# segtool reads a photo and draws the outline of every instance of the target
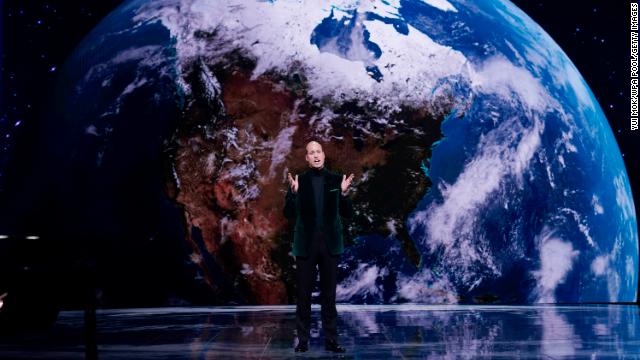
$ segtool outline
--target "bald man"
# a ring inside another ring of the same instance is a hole
[[[284,212],[285,216],[295,222],[293,246],[293,254],[296,258],[297,280],[297,293],[296,324],[298,340],[295,352],[304,352],[308,350],[311,315],[311,296],[316,277],[316,265],[319,265],[320,275],[322,325],[325,335],[325,349],[334,352],[345,352],[344,348],[338,344],[337,333],[337,312],[335,303],[336,293],[337,264],[344,247],[341,217],[349,218],[353,217],[353,207],[347,193],[354,176],[353,173],[348,177],[330,171],[324,167],[325,157],[321,144],[316,141],[310,141],[306,146],[306,159],[309,168],[299,176],[287,175],[289,187],[286,197]]]

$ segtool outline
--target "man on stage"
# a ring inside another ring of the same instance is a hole
[[[338,344],[337,334],[336,285],[338,259],[344,248],[341,216],[348,218],[353,217],[353,208],[347,192],[354,177],[353,173],[348,177],[330,171],[324,166],[325,156],[321,145],[315,141],[310,141],[306,146],[306,160],[310,168],[299,176],[288,175],[289,189],[287,193],[284,211],[286,217],[295,222],[293,246],[293,254],[296,258],[297,278],[297,294],[296,323],[298,343],[294,351],[303,352],[308,350],[308,346],[311,316],[311,295],[316,276],[316,264],[319,265],[320,275],[322,328],[325,334],[325,349],[335,352],[345,352],[344,348]]]

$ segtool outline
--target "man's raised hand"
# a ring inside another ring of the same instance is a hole
[[[346,175],[343,175],[341,186],[342,194],[345,194],[352,181],[354,177],[354,175],[352,172],[348,178],[347,179]]]
[[[291,191],[294,193],[297,193],[298,189],[298,175],[295,176],[295,180],[292,176],[291,173],[288,173],[288,181],[291,187]]]

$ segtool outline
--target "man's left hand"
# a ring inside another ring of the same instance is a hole
[[[354,177],[354,175],[352,172],[348,178],[347,179],[346,175],[343,175],[341,186],[341,190],[343,195],[345,195]]]

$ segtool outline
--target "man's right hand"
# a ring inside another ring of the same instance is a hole
[[[298,175],[295,176],[295,180],[292,176],[291,173],[288,173],[288,181],[291,187],[291,190],[294,194],[297,193],[298,189]]]

